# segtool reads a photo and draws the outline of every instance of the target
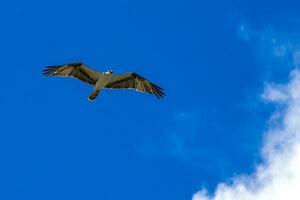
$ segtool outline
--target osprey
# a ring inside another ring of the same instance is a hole
[[[144,92],[155,95],[158,99],[165,95],[162,88],[161,88],[147,80],[143,77],[135,73],[129,72],[131,73],[122,74],[118,75],[114,75],[112,70],[105,72],[98,72],[92,69],[86,65],[82,63],[70,63],[72,64],[67,64],[55,66],[47,66],[43,71],[43,76],[51,76],[72,77],[78,79],[84,82],[94,86],[94,89],[88,98],[88,99],[92,101],[96,99],[100,92],[102,88],[117,89],[134,89],[137,91]]]

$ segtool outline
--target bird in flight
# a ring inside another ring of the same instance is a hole
[[[112,70],[105,72],[98,72],[92,69],[86,65],[82,63],[71,63],[69,64],[60,65],[54,66],[47,66],[43,71],[43,76],[51,76],[72,77],[94,86],[94,89],[88,98],[91,101],[95,100],[103,88],[114,89],[133,89],[137,91],[148,93],[154,95],[158,98],[162,98],[165,94],[161,88],[137,74],[132,72],[118,75],[114,75]]]

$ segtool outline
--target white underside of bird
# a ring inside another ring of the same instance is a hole
[[[113,78],[112,72],[111,74],[109,70],[108,72],[103,73],[99,73],[99,71],[96,75],[95,73],[95,79],[98,81],[96,81],[94,89],[92,93],[90,94],[89,99],[90,100],[92,101],[93,100],[98,96],[102,88],[103,89]]]

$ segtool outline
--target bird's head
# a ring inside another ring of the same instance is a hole
[[[106,75],[113,74],[113,70],[109,70],[104,73]]]

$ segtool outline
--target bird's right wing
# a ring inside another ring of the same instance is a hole
[[[163,89],[151,82],[147,80],[143,77],[135,73],[126,73],[128,74],[115,75],[113,76],[111,81],[105,86],[106,88],[117,89],[134,89],[141,92],[144,92],[155,95],[157,98],[161,98],[166,95],[164,94]]]
[[[95,84],[97,80],[95,79],[93,75],[97,73],[97,72],[82,63],[70,63],[72,64],[67,64],[55,66],[47,66],[47,68],[43,70],[43,75],[48,76],[53,76],[72,77],[78,79],[82,81],[90,84],[93,85]]]

